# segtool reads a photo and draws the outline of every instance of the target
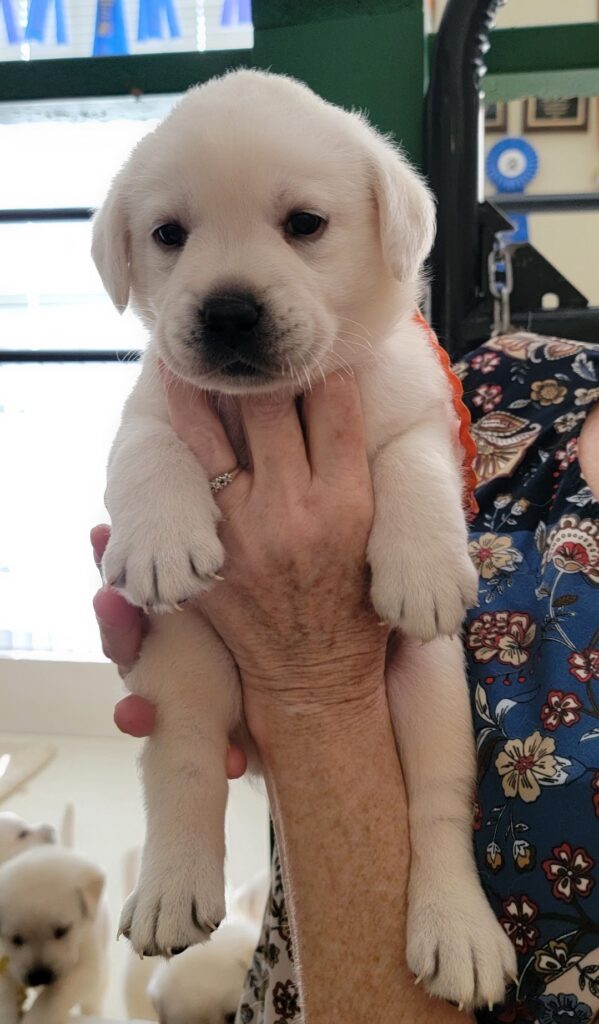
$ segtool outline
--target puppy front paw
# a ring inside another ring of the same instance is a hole
[[[163,872],[142,870],[138,886],[125,902],[119,925],[119,933],[129,939],[136,952],[141,956],[157,956],[170,957],[180,953],[190,946],[206,942],[225,916],[224,876],[222,871],[214,871],[213,884],[201,884],[197,879],[204,874],[192,860],[188,870],[171,866]]]
[[[421,894],[411,891],[408,913],[407,961],[418,982],[422,980],[429,994],[457,1003],[468,1010],[482,1006],[490,1008],[504,999],[507,981],[516,979],[517,965],[515,952],[511,942],[495,917],[482,891],[476,886],[466,886],[451,893],[431,893],[430,886]]]
[[[372,572],[371,598],[377,614],[392,627],[401,629],[405,634],[425,642],[441,635],[454,635],[460,630],[467,609],[476,605],[478,600],[478,576],[469,556],[465,543],[461,541],[452,545],[450,536],[446,543],[426,540],[418,544],[418,538],[389,547],[383,545],[377,540],[369,545],[369,560]]]
[[[136,531],[116,521],[103,560],[103,574],[107,583],[122,592],[132,604],[159,612],[171,611],[181,603],[211,588],[223,566],[224,552],[213,521],[201,522],[199,510],[196,511],[197,520],[192,511],[179,522],[175,520],[163,521],[149,514],[149,522]]]

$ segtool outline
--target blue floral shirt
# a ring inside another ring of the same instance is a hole
[[[480,575],[480,605],[468,615],[465,638],[478,751],[479,783],[474,825],[478,863],[486,892],[519,957],[519,983],[511,988],[505,1006],[478,1014],[481,1024],[536,1022],[540,1024],[588,1024],[599,1011],[599,504],[580,472],[577,444],[585,417],[599,397],[599,346],[519,333],[491,340],[458,365],[478,447],[477,463],[479,512],[472,526],[470,552]]]

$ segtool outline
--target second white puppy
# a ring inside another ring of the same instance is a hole
[[[107,976],[108,917],[102,898],[105,880],[103,872],[86,859],[71,851],[52,846],[41,846],[10,860],[0,868],[0,944],[8,957],[8,969],[13,980],[27,989],[40,990],[24,1018],[24,1024],[66,1024],[70,1010],[78,1006],[85,1013],[100,1013]]]

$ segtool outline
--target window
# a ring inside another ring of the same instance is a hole
[[[154,97],[140,101],[93,101],[64,104],[48,103],[0,112],[0,148],[3,153],[4,184],[0,217],[0,450],[2,454],[2,501],[0,505],[0,652],[29,652],[32,656],[94,659],[102,657],[90,602],[98,583],[88,539],[89,526],[106,519],[103,501],[106,461],[125,398],[132,386],[139,367],[130,355],[144,347],[144,331],[130,312],[120,317],[104,293],[90,256],[90,211],[100,203],[112,176],[135,143],[168,111],[175,97]]]

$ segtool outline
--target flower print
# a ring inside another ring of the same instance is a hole
[[[570,903],[575,896],[588,897],[594,886],[594,880],[588,873],[595,867],[595,862],[585,849],[579,847],[574,850],[569,843],[565,842],[553,849],[553,857],[542,862],[542,868],[548,880],[552,882],[552,893],[555,898],[564,902]]]
[[[599,771],[594,773],[591,782],[591,787],[593,791],[593,803],[596,817],[599,818]]]
[[[588,405],[598,400],[599,400],[599,387],[589,389],[579,388],[575,390],[575,404],[578,406]]]
[[[501,849],[496,842],[490,842],[486,848],[485,859],[487,865],[494,874],[498,873],[503,866],[504,861]]]
[[[500,611],[491,613],[487,611],[469,622],[466,640],[468,649],[474,652],[474,659],[479,662],[485,664],[496,658],[502,664],[518,667],[527,662],[530,656],[529,649],[536,635],[536,626],[527,612],[519,612]]]
[[[567,341],[562,339],[542,337],[524,331],[520,331],[509,335],[497,337],[486,343],[487,348],[506,352],[514,359],[540,363],[537,353],[539,349],[543,349],[543,356],[548,360],[553,360],[576,354],[584,349],[583,343]]]
[[[523,498],[516,501],[512,507],[511,514],[517,516],[521,515],[528,509],[530,505],[530,500]]]
[[[512,494],[501,494],[496,496],[494,500],[494,505],[496,509],[502,509],[506,507],[512,500]]]
[[[279,980],[274,987],[272,997],[273,1007],[276,1013],[281,1017],[283,1021],[289,1021],[300,1015],[299,994],[296,985],[291,979],[284,983]]]
[[[502,903],[503,915],[499,920],[502,926],[511,940],[517,952],[523,954],[534,947],[539,935],[538,928],[532,924],[538,914],[538,906],[526,895],[512,896]]]
[[[469,370],[469,366],[467,362],[462,360],[452,365],[452,371],[460,380],[464,380]]]
[[[588,1004],[578,1001],[575,994],[541,995],[537,1001],[537,1018],[538,1024],[573,1024],[587,1024],[592,1020],[593,1012]]]
[[[525,840],[517,839],[513,845],[513,857],[517,870],[522,871],[528,871],[535,867],[536,859],[536,854],[535,847]]]
[[[540,715],[545,729],[555,731],[561,724],[569,728],[580,720],[580,710],[583,704],[574,693],[566,693],[560,690],[551,690],[547,696],[547,703],[542,707]]]
[[[478,386],[471,400],[473,405],[478,408],[482,408],[483,412],[489,413],[500,403],[502,395],[502,386],[497,384],[492,385],[488,384],[484,384]]]
[[[535,971],[543,976],[545,983],[549,984],[583,959],[583,954],[569,956],[566,943],[555,940],[550,940],[547,947],[543,947],[534,952]]]
[[[473,830],[478,831],[480,830],[482,823],[482,809],[481,804],[475,800],[473,810],[473,822],[472,824]]]
[[[583,419],[586,414],[583,412],[576,413],[568,412],[557,418],[554,422],[554,427],[557,433],[565,433],[571,431],[581,419]]]
[[[480,353],[473,357],[471,361],[471,366],[473,369],[485,374],[491,373],[496,369],[500,362],[500,358],[498,354],[490,352],[483,352],[485,353]]]
[[[564,449],[560,449],[556,450],[555,455],[556,460],[558,460],[558,467],[560,471],[564,471],[578,458],[578,438],[574,437],[574,438],[569,439]]]
[[[583,519],[573,513],[561,517],[560,522],[548,533],[543,558],[543,568],[551,561],[561,572],[572,573],[580,572],[591,582],[599,585],[599,520]]]
[[[573,652],[568,656],[569,672],[580,682],[587,683],[593,679],[599,679],[599,648],[587,648],[582,651],[577,651]]]
[[[556,773],[557,762],[554,756],[555,742],[552,737],[544,737],[537,731],[524,740],[516,739],[508,740],[494,763],[502,780],[503,791],[507,797],[519,797],[526,803],[534,802],[540,795],[540,783],[554,777]]]
[[[496,410],[489,413],[472,425],[471,434],[476,443],[477,449],[474,467],[479,484],[501,476],[510,476],[526,454],[527,449],[534,444],[541,430],[541,424],[530,422],[509,412]]]
[[[477,539],[470,542],[469,547],[470,556],[482,579],[488,580],[497,575],[499,571],[513,572],[518,564],[522,561],[522,556],[518,550],[512,546],[510,538],[491,533],[484,533]]]
[[[556,380],[552,378],[541,381],[537,381],[532,384],[530,398],[542,406],[548,406],[562,403],[567,392],[567,388]]]

